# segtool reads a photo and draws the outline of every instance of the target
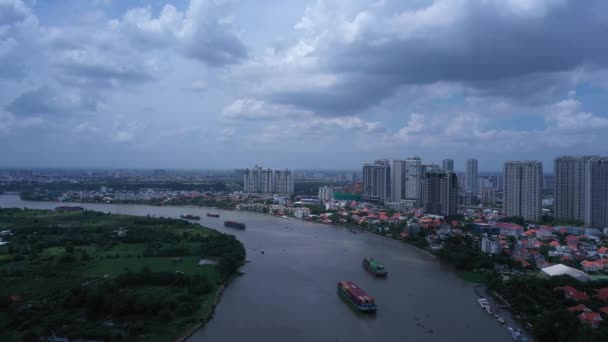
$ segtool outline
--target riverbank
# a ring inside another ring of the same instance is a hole
[[[40,338],[54,334],[72,339],[91,338],[110,340],[127,336],[134,338],[145,336],[147,340],[156,341],[170,340],[206,322],[213,314],[227,280],[235,274],[244,260],[245,252],[243,245],[232,236],[177,219],[117,215],[91,211],[61,212],[44,210],[0,209],[0,230],[9,230],[8,245],[0,249],[0,308],[8,314],[0,317],[0,340],[7,341]],[[218,264],[200,264],[201,258],[216,259]],[[31,227],[48,227],[43,230]]]

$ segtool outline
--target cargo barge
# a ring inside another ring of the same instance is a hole
[[[225,227],[227,227],[241,229],[245,229],[246,227],[247,226],[243,223],[238,222],[234,221],[225,221],[224,224]]]
[[[378,263],[372,258],[365,258],[362,262],[363,267],[369,272],[379,277],[385,277],[387,276],[387,272],[384,266],[384,265]]]
[[[183,219],[194,220],[199,220],[201,219],[200,216],[190,215],[181,215],[182,220]]]
[[[215,218],[219,218],[220,216],[219,214],[215,214],[207,213],[206,216],[209,217]]]
[[[342,281],[337,284],[337,291],[340,296],[353,306],[360,311],[365,312],[376,312],[377,308],[374,298],[370,297],[365,291],[352,282],[348,281]]]

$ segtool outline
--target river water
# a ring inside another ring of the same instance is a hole
[[[228,286],[212,320],[190,338],[189,342],[208,341],[288,341],[292,342],[329,341],[412,341],[511,341],[506,327],[512,323],[501,325],[478,306],[472,285],[465,282],[431,256],[398,242],[362,233],[354,234],[344,228],[252,213],[190,207],[161,207],[142,205],[96,204],[70,204],[100,211],[131,215],[151,215],[177,218],[182,214],[200,215],[202,225],[235,235],[246,246],[248,263],[240,270],[246,274],[236,279]],[[378,311],[375,315],[363,315],[354,311],[336,294],[336,283],[341,280],[352,280],[377,299]],[[0,195],[0,207],[22,207],[53,210],[59,203],[21,201],[18,195]],[[362,268],[361,262],[364,257],[372,257],[384,263],[389,273],[387,279],[376,279]],[[223,220],[233,220],[246,223],[247,229],[243,231],[223,227]],[[221,218],[209,218],[204,215],[208,212],[219,213]]]

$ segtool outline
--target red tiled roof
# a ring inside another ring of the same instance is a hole
[[[558,241],[554,240],[555,241],[552,241],[548,244],[552,247],[556,247],[560,246],[560,243]]]
[[[598,253],[604,254],[608,253],[608,247],[602,246],[602,247],[598,249]]]
[[[594,312],[590,311],[588,312],[584,312],[582,313],[578,316],[582,323],[595,323],[603,320],[600,315],[601,314]]]
[[[608,288],[600,288],[602,289],[597,289],[595,290],[596,294],[597,295],[593,296],[604,301],[608,301]]]
[[[502,222],[500,222],[496,224],[496,227],[502,228],[517,229],[523,229],[523,227],[514,223]]]
[[[568,307],[567,310],[571,312],[579,312],[588,310],[588,309],[584,304],[580,304],[572,307]]]

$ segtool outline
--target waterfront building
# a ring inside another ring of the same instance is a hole
[[[505,180],[504,191],[504,210],[506,216],[511,216],[522,217],[524,220],[532,222],[539,222],[542,214],[542,187],[543,181],[542,164],[537,161],[509,161],[504,164],[504,176]]]
[[[386,173],[387,175],[386,164],[376,162],[372,164],[365,164],[363,167],[363,200],[371,201],[379,203],[383,203],[386,198],[386,188],[387,184]]]
[[[263,168],[256,165],[252,169],[246,168],[243,173],[244,183],[244,193],[266,193],[270,194],[274,193],[281,194],[290,194],[294,192],[294,181],[293,172],[289,169],[280,169],[274,170],[270,168]]]
[[[319,188],[319,195],[318,193],[319,199],[321,199],[323,201],[330,201],[333,199],[334,195],[334,190],[332,187],[324,186]]]
[[[585,225],[591,227],[608,227],[608,158],[602,157],[593,157],[587,162],[586,173],[585,209],[584,213]]]
[[[483,236],[481,240],[481,250],[483,253],[493,255],[498,254],[502,251],[502,247],[498,239],[489,237],[487,236]]]

